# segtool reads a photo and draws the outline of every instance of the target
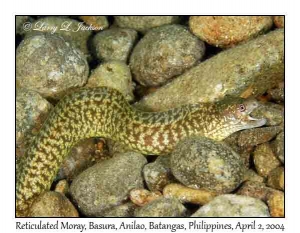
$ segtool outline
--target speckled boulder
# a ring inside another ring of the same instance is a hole
[[[171,172],[170,163],[170,157],[171,156],[168,155],[164,156],[160,156],[154,161],[156,162],[146,164],[143,169],[143,175],[148,188],[152,191],[156,191],[157,190],[162,191],[165,186],[170,183],[175,182],[175,179]]]
[[[140,32],[144,33],[150,29],[156,27],[167,24],[170,24],[175,23],[179,21],[179,16],[115,16],[115,21],[118,26],[122,28],[129,28],[134,29]]]
[[[191,31],[201,39],[209,44],[219,47],[231,47],[239,43],[250,39],[270,29],[273,24],[272,17],[270,16],[191,16],[189,22],[190,27]]]
[[[134,216],[137,217],[181,217],[185,216],[186,212],[186,208],[180,203],[180,201],[175,198],[159,198],[140,208],[136,209]]]
[[[75,178],[70,188],[71,194],[74,199],[78,204],[78,207],[83,214],[87,216],[103,216],[106,211],[114,207],[119,205],[128,198],[129,191],[134,188],[143,188],[142,168],[147,162],[146,158],[141,154],[133,152],[129,152],[125,154],[120,154],[112,158],[101,163],[99,163],[88,169]]]
[[[50,191],[42,194],[37,198],[31,207],[29,214],[30,217],[79,217],[79,215],[77,211],[71,202],[63,194],[56,192]]]
[[[137,39],[137,33],[134,29],[111,28],[112,29],[105,30],[98,33],[93,39],[92,43],[96,57],[100,60],[106,61],[113,60],[119,60],[127,63],[127,60],[135,42]]]
[[[271,144],[272,149],[279,160],[283,163],[284,163],[284,132],[282,132],[278,134],[276,138]]]
[[[171,155],[171,169],[174,176],[178,180],[183,184],[191,188],[200,189],[205,189],[221,193],[227,193],[233,191],[241,183],[244,176],[245,168],[242,160],[238,154],[234,152],[231,148],[224,144],[204,137],[193,137],[191,138],[187,138],[178,143]]]
[[[83,86],[87,81],[89,70],[88,64],[85,57],[81,51],[80,51],[71,44],[65,41],[63,38],[56,35],[41,34],[24,39],[18,47],[16,54],[16,78],[18,86],[39,92],[42,96],[57,99],[64,95],[69,89]]]
[[[130,67],[135,78],[141,85],[148,86],[158,86],[164,84],[175,76],[179,75],[189,68],[196,64],[196,63],[204,54],[205,50],[204,43],[188,31],[188,29],[180,25],[165,25],[151,30],[141,39],[135,47],[130,58]]]
[[[108,210],[104,213],[103,217],[132,217],[134,216],[134,212],[137,207],[137,206],[130,202],[127,202],[127,203],[117,206],[113,207],[113,208]]]
[[[260,200],[255,198],[244,196],[229,194],[225,194],[227,195],[222,195],[217,197],[207,204],[199,208],[199,210],[190,217],[270,217],[269,211],[267,206]]]
[[[80,16],[79,18],[83,20],[86,24],[93,26],[93,28],[95,31],[102,30],[106,29],[109,25],[109,23],[106,16]]]
[[[117,90],[123,94],[127,100],[127,101],[131,101],[134,99],[133,90],[133,85],[131,73],[129,68],[124,62],[118,61],[108,61],[110,62],[103,63],[94,70],[92,72],[88,80],[86,87],[99,87],[104,86],[113,88]]]

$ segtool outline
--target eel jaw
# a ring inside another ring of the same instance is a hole
[[[264,118],[260,119],[254,118],[249,115],[248,115],[246,119],[245,125],[249,125],[249,129],[250,128],[260,127],[266,124],[267,122],[268,121]]]

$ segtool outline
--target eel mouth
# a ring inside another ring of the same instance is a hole
[[[246,118],[246,125],[248,125],[252,128],[253,127],[260,127],[266,124],[267,122],[268,121],[264,118],[260,118],[262,119],[255,118],[250,115],[249,114]]]

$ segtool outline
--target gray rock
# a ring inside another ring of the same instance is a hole
[[[179,16],[115,16],[115,21],[118,26],[122,28],[130,28],[138,31],[144,33],[146,33],[149,29],[160,26],[162,25],[175,23],[179,21]]]
[[[165,83],[174,77],[183,73],[187,69],[193,66],[204,55],[205,49],[204,43],[195,36],[190,33],[184,26],[178,25],[165,25],[160,27],[150,30],[138,43],[135,47],[130,58],[130,67],[135,79],[143,86],[158,86]]]
[[[137,206],[130,202],[127,202],[127,203],[114,207],[113,208],[109,210],[104,213],[103,217],[132,217],[134,216],[134,212],[137,207]]]
[[[204,137],[193,137],[191,138],[187,138],[178,143],[171,155],[171,170],[176,179],[186,186],[191,188],[200,189],[206,189],[210,191],[214,191],[220,193],[227,193],[233,191],[242,181],[244,176],[245,168],[243,161],[237,153],[236,153],[229,147],[223,143],[214,141]]]
[[[185,216],[186,212],[186,208],[180,203],[180,201],[175,198],[159,198],[140,208],[135,210],[135,217],[181,217]]]
[[[171,156],[168,155],[164,156],[160,156],[154,161],[156,162],[146,164],[143,169],[143,175],[148,188],[152,191],[162,191],[164,187],[168,184],[175,182],[175,178],[172,174],[171,172],[170,161],[170,157]]]
[[[244,196],[229,194],[225,194],[227,195],[222,195],[215,198],[207,204],[199,208],[199,210],[194,213],[191,217],[270,217],[267,205],[260,200],[255,198]]]
[[[66,94],[69,89],[83,86],[87,81],[89,70],[88,64],[85,57],[81,51],[80,51],[71,44],[67,42],[61,37],[56,35],[41,34],[25,38],[17,48],[16,57],[16,77],[17,85],[24,88],[36,91],[46,98],[58,99],[65,94]]]
[[[271,144],[272,149],[279,160],[283,163],[284,163],[284,132],[282,132],[278,134],[276,138]]]
[[[88,169],[75,178],[70,188],[71,195],[78,204],[78,207],[83,214],[87,216],[103,216],[106,211],[114,207],[122,204],[122,202],[128,198],[129,191],[134,188],[143,188],[142,168],[147,162],[146,158],[141,154],[133,152],[122,154],[120,154],[112,158],[101,163],[99,163]]]
[[[226,96],[230,96],[247,98],[252,95],[257,96],[264,93],[278,83],[284,76],[284,31],[280,29],[258,37],[242,45],[224,51],[203,62],[187,71],[183,74],[179,76],[170,83],[160,88],[153,93],[145,97],[135,105],[137,108],[150,111],[161,111],[187,104],[203,102],[212,102],[222,100]]]
[[[137,33],[134,29],[110,28],[112,29],[105,30],[98,33],[93,39],[92,44],[95,51],[96,57],[100,60],[106,61],[115,60],[126,62],[132,49],[134,44],[137,39]]]

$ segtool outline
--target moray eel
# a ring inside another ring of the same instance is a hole
[[[27,150],[25,155],[17,164],[16,199],[16,216],[27,216],[29,208],[36,197],[43,192],[49,190],[60,166],[70,150],[80,140],[93,137],[102,137],[112,139],[128,146],[133,150],[146,154],[164,155],[170,152],[179,141],[188,136],[204,136],[217,140],[222,140],[236,131],[262,126],[266,123],[266,119],[254,119],[249,115],[259,104],[254,100],[235,100],[224,102],[204,104],[192,104],[183,106],[163,112],[141,112],[129,105],[121,93],[113,89],[104,87],[100,88],[83,89],[66,96],[60,101],[49,115],[38,134]]]

